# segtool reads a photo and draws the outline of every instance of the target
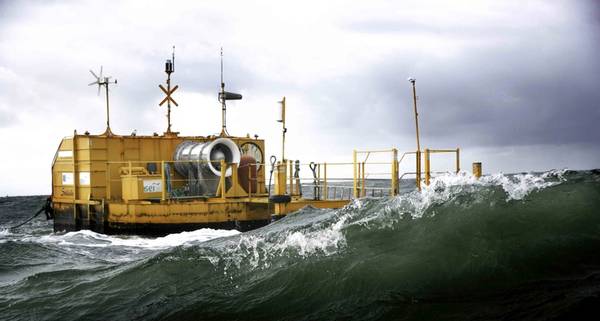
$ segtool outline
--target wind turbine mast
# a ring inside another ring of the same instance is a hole
[[[98,85],[98,95],[100,94],[100,90],[103,85],[105,87],[106,97],[106,121],[107,127],[103,135],[108,136],[112,136],[113,134],[110,128],[110,123],[109,100],[109,84],[117,84],[117,80],[111,81],[110,78],[112,77],[103,77],[103,66],[101,66],[100,71],[98,75],[91,70],[89,70],[92,75],[97,79],[93,82],[87,86]]]

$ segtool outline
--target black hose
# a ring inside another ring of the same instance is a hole
[[[44,205],[31,217],[25,221],[17,225],[10,227],[9,226],[9,230],[15,229],[20,227],[34,219],[36,217],[43,212],[45,212],[47,220],[48,219],[53,219],[54,217],[54,211],[52,205],[52,198],[48,197]]]
[[[45,206],[44,206],[34,215],[25,221],[17,225],[8,228],[11,229],[15,229],[29,222],[39,215],[40,214],[45,210]]]

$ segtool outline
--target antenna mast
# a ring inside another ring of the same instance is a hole
[[[229,135],[226,128],[226,107],[225,90],[225,86],[223,72],[223,49],[221,46],[220,55],[220,66],[221,88],[221,92],[220,96],[222,111],[222,127],[221,136],[229,136]]]
[[[175,60],[174,51],[176,46],[173,46],[172,56],[172,60],[167,59],[165,65],[165,71],[167,75],[167,81],[166,79],[167,88],[166,88],[159,84],[159,88],[164,92],[166,96],[159,104],[160,107],[167,101],[167,117],[168,125],[167,130],[165,134],[171,134],[171,103],[178,107],[178,103],[171,97],[174,91],[178,89],[178,84],[171,88],[171,81],[170,77],[171,73],[174,73]]]
[[[106,114],[107,122],[106,120],[107,127],[105,131],[102,135],[108,136],[112,136],[113,134],[110,128],[110,123],[109,100],[109,84],[117,84],[117,80],[111,81],[110,80],[111,77],[103,77],[103,66],[101,66],[100,71],[98,75],[91,70],[89,70],[92,75],[97,79],[93,82],[87,86],[98,85],[98,96],[100,93],[101,87],[104,86],[106,94]]]
[[[223,74],[223,49],[221,46],[220,57],[220,64],[221,86],[221,91],[219,92],[218,99],[221,103],[222,111],[222,127],[221,136],[229,136],[226,127],[226,100],[238,100],[242,99],[242,95],[240,94],[225,91],[225,86]]]
[[[414,108],[416,134],[417,151],[416,152],[416,184],[419,191],[421,190],[421,156],[419,128],[418,115],[417,105],[416,84],[415,86],[416,79],[410,76],[407,80],[412,84],[412,88]],[[427,177],[426,180],[427,182]]]
[[[277,121],[282,123],[282,152],[281,156],[282,162],[285,162],[285,137],[287,130],[285,118],[286,102],[286,100],[285,95],[280,102],[279,100],[279,102],[281,105],[280,113],[280,117]]]

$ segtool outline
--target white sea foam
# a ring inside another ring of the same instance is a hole
[[[328,256],[336,253],[347,244],[342,230],[345,225],[348,216],[335,217],[333,221],[326,221],[316,222],[299,230],[291,231],[264,231],[259,234],[252,233],[240,235],[236,242],[225,247],[218,257],[207,257],[213,265],[225,264],[225,274],[230,266],[234,266],[238,268],[243,264],[247,264],[252,268],[267,268],[273,263],[273,258],[291,255],[305,258],[316,255],[321,256]]]
[[[84,230],[62,234],[53,234],[36,237],[30,237],[22,240],[27,241],[43,243],[48,243],[66,246],[101,247],[125,247],[155,249],[161,249],[184,245],[191,245],[221,237],[225,237],[241,233],[233,230],[200,229],[195,231],[170,234],[164,237],[152,238],[148,238],[136,236],[112,236],[96,233],[88,230]]]
[[[11,235],[12,234],[9,229],[5,228],[2,228],[0,231],[0,244],[5,243],[7,240],[7,236]]]

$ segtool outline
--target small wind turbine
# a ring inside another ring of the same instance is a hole
[[[92,75],[97,79],[93,82],[87,86],[98,85],[98,95],[100,94],[101,86],[105,86],[106,96],[106,102],[107,122],[107,128],[104,135],[109,136],[113,135],[110,129],[109,105],[109,84],[117,84],[117,80],[111,81],[110,78],[112,77],[103,77],[103,68],[101,65],[99,75],[98,75],[91,70],[89,70]]]

